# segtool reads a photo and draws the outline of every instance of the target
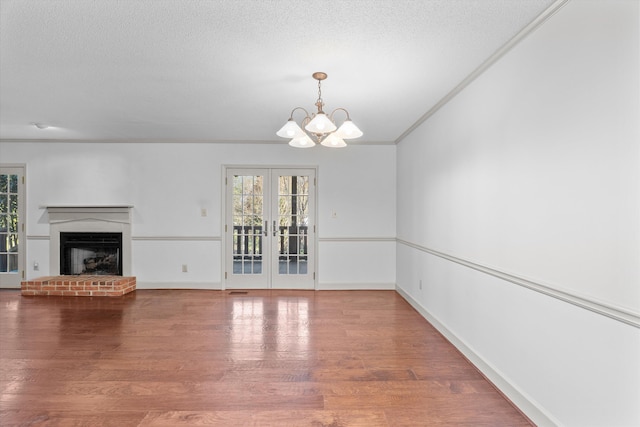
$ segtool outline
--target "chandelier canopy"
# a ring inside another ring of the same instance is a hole
[[[318,111],[310,115],[304,107],[297,107],[292,110],[290,117],[283,127],[275,135],[290,139],[289,145],[298,148],[309,148],[315,146],[318,142],[327,147],[338,148],[347,146],[345,139],[353,139],[361,137],[363,133],[351,120],[348,111],[343,108],[337,108],[328,115],[323,111],[324,104],[321,93],[321,82],[327,78],[327,74],[323,72],[316,72],[311,76],[318,81],[318,98],[315,104]],[[346,118],[339,128],[337,127],[334,120],[334,114],[339,111],[346,113]],[[304,111],[305,115],[300,126],[293,118],[293,114],[298,110]]]

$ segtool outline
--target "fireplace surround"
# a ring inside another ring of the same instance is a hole
[[[72,233],[81,233],[85,235],[96,235],[106,233],[112,236],[119,235],[121,239],[121,248],[118,254],[119,259],[119,270],[115,275],[131,276],[132,267],[131,252],[131,205],[120,205],[98,206],[46,206],[50,228],[50,273],[52,277],[65,274],[82,274],[75,270],[71,272],[65,272],[61,262],[61,234]],[[86,273],[96,274],[96,270],[92,269]],[[91,262],[91,256],[86,256],[87,262]],[[105,271],[101,274],[114,274]]]

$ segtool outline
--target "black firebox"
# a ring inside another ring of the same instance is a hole
[[[90,232],[60,232],[60,274],[65,275],[122,275],[122,233]]]

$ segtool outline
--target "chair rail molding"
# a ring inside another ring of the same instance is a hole
[[[454,256],[398,238],[398,243],[412,248],[450,261],[504,280],[540,293],[574,305],[579,307],[610,318],[640,329],[640,314],[634,312],[623,308],[577,295],[573,293],[555,288],[551,286],[539,283],[490,267]]]

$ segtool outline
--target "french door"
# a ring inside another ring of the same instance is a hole
[[[0,166],[0,288],[19,288],[21,282],[24,278],[25,262],[24,202],[24,166],[13,167],[7,166]]]
[[[315,277],[315,169],[229,168],[226,173],[225,258],[225,287],[231,289],[314,289]]]

